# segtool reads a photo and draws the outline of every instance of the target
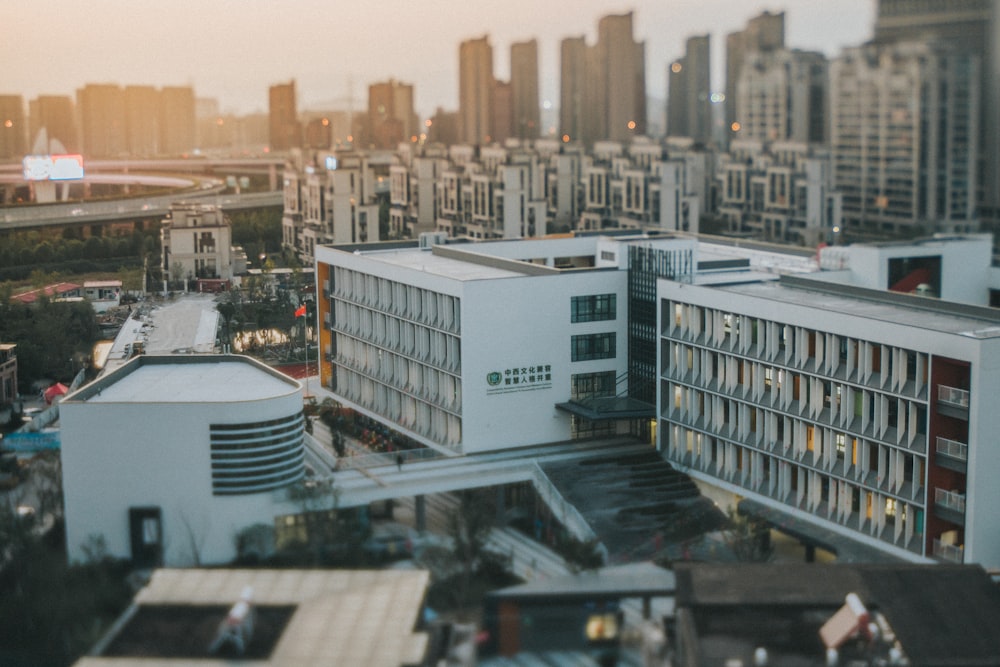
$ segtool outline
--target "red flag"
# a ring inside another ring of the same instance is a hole
[[[306,305],[302,303],[296,310],[294,314],[295,318],[299,317],[307,315],[306,314]]]

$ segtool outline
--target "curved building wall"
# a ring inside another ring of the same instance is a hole
[[[255,523],[271,524],[274,516],[291,512],[284,489],[304,476],[303,427],[301,385],[247,359],[251,374],[243,379],[269,389],[211,388],[211,383],[221,383],[227,367],[210,366],[210,359],[217,363],[220,357],[206,357],[197,370],[200,375],[190,393],[217,394],[220,400],[184,402],[183,393],[169,401],[109,400],[126,382],[122,378],[134,369],[131,364],[70,396],[60,405],[67,544],[70,561],[79,561],[85,556],[82,547],[97,537],[103,538],[109,556],[127,558],[134,556],[130,509],[155,509],[159,512],[163,564],[175,566],[226,562],[234,558],[234,538],[241,530]],[[191,373],[195,369],[167,363],[161,370],[154,363],[143,383],[160,379],[169,384],[171,372]],[[241,395],[241,400],[227,400],[227,396]]]

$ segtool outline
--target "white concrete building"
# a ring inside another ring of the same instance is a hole
[[[163,257],[162,270],[172,280],[185,280],[206,279],[228,281],[232,279],[234,258],[231,227],[221,208],[206,204],[179,202],[171,205],[169,217],[163,220],[160,233]]]
[[[229,562],[236,556],[235,536],[244,528],[257,523],[271,524],[275,516],[296,512],[284,490],[305,475],[301,384],[248,358],[236,356],[138,356],[124,366],[64,397],[60,409],[67,548],[70,561],[81,561],[93,539],[102,538],[109,556],[131,559],[139,565],[185,565]]]
[[[659,445],[667,460],[684,467],[692,476],[777,511],[912,559],[929,557],[1000,567],[1000,538],[995,509],[1000,501],[1000,491],[992,479],[1000,468],[1000,452],[991,444],[1000,422],[992,401],[1000,387],[1000,313],[993,309],[953,304],[923,297],[840,285],[799,277],[765,278],[739,275],[691,284],[659,280],[661,357]]]
[[[989,402],[1000,387],[1000,312],[986,307],[999,278],[991,268],[989,236],[940,237],[909,243],[833,247],[815,252],[736,240],[705,242],[681,233],[657,238],[639,234],[490,242],[359,245],[318,249],[323,384],[345,404],[445,453],[466,454],[622,431],[656,439],[665,458],[736,499],[753,498],[775,516],[788,516],[914,561],[940,559],[1000,566],[1000,532],[992,512],[1000,498],[991,479],[1000,468],[1000,455],[990,446],[1000,418]]]
[[[320,302],[322,381],[342,402],[384,422],[417,440],[448,453],[461,454],[561,440],[591,432],[594,426],[575,422],[570,413],[556,407],[572,399],[592,396],[615,397],[628,373],[628,244],[667,245],[673,254],[689,256],[695,242],[689,239],[619,241],[605,237],[574,238],[443,245],[422,248],[412,245],[326,247],[317,250],[317,274]]]

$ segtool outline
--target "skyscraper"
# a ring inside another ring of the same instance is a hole
[[[579,140],[583,138],[584,128],[587,49],[585,38],[581,36],[562,39],[560,46],[560,105],[559,136],[567,140]]]
[[[297,114],[295,86],[295,80],[288,83],[275,85],[269,88],[269,135],[270,147],[272,151],[284,151],[301,146],[301,128]]]
[[[89,158],[102,157],[116,157],[126,154],[128,149],[125,98],[123,89],[115,84],[88,84],[77,91],[77,106],[79,110],[82,146],[85,156]]]
[[[918,0],[878,0],[875,28],[875,42],[882,45],[909,40],[943,40],[962,51],[971,53],[979,58],[981,65],[978,86],[981,92],[979,112],[980,116],[978,141],[981,148],[977,197],[980,216],[996,230],[1000,227],[1000,4],[995,0],[949,0],[945,2],[925,2]]]
[[[483,37],[462,42],[459,51],[459,136],[462,142],[478,145],[492,142],[491,112],[494,87],[493,54],[488,35]]]
[[[193,150],[196,146],[196,129],[195,96],[193,88],[184,86],[162,88],[160,95],[159,149],[161,154],[172,155],[180,155]]]
[[[751,19],[743,31],[734,32],[727,35],[726,50],[725,120],[727,131],[724,136],[731,139],[739,127],[733,124],[739,122],[736,113],[736,85],[745,62],[749,53],[784,48],[784,12],[774,14],[767,11]]]
[[[644,134],[646,130],[645,44],[633,40],[633,13],[629,12],[621,15],[610,15],[601,18],[598,25],[597,62],[599,70],[593,80],[603,88],[598,112],[602,115],[599,125],[603,130],[604,138],[616,141],[628,141],[631,137]]]
[[[706,143],[711,139],[712,125],[710,66],[710,34],[694,36],[687,39],[685,56],[670,65],[668,77],[668,98],[667,131],[668,135],[690,137],[696,141]]]
[[[560,134],[588,145],[603,139],[624,141],[646,132],[645,44],[632,39],[632,12],[620,15],[611,15],[601,18],[598,25],[598,40],[595,46],[587,46],[583,37],[564,39],[561,46]]]
[[[29,122],[30,128],[29,145],[33,146],[40,133],[44,128],[48,142],[58,141],[66,152],[75,153],[80,151],[76,127],[74,106],[72,97],[66,96],[43,95],[29,102]]]
[[[735,102],[736,116],[741,128],[729,136],[762,141],[793,141],[805,143],[823,143],[826,137],[827,62],[822,53],[797,50],[778,49],[769,51],[754,51],[749,53],[737,82]]]
[[[870,45],[848,50],[830,64],[831,149],[833,154],[836,186],[843,194],[843,214],[846,226],[856,231],[885,233],[912,230],[949,233],[969,231],[976,222],[975,188],[978,160],[979,62],[976,56],[941,43],[906,42],[887,46]]]
[[[27,127],[24,110],[24,102],[21,95],[0,95],[0,159],[21,159],[27,152]]]
[[[369,96],[367,126],[369,135],[368,142],[379,148],[393,148],[401,141],[407,141],[414,135],[418,133],[413,101],[413,86],[391,80],[369,86]]]
[[[126,124],[125,122],[127,151],[130,156],[139,157],[149,157],[159,154],[160,116],[160,96],[157,90],[152,86],[130,85],[124,88]]]
[[[536,40],[511,44],[511,62],[510,60],[513,115],[513,136],[523,139],[533,139],[538,137],[540,128],[539,79],[538,45]]]

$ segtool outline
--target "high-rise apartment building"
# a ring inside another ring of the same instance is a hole
[[[976,201],[979,101],[979,59],[972,54],[939,43],[909,42],[885,46],[871,45],[847,50],[831,63],[831,148],[834,159],[836,186],[843,194],[843,215],[848,228],[857,231],[897,232],[915,229],[947,232],[971,230],[976,225]]]
[[[491,142],[502,144],[514,135],[514,110],[513,89],[510,82],[494,80],[492,95],[492,105],[490,111]]]
[[[821,53],[796,50],[776,49],[768,51],[756,51],[748,53],[737,82],[735,102],[736,116],[740,129],[730,133],[732,137],[762,141],[792,141],[806,143],[821,143],[825,141],[828,61]]]
[[[369,86],[368,115],[367,119],[368,143],[378,148],[392,148],[402,141],[409,141],[411,137],[418,134],[417,121],[414,109],[414,86],[391,80]]]
[[[50,145],[55,140],[67,153],[76,153],[80,151],[77,133],[74,104],[71,96],[42,95],[29,102],[30,146],[34,143],[44,129],[47,141]]]
[[[27,125],[24,110],[24,101],[21,95],[0,95],[0,159],[18,159],[23,158],[27,151]]]
[[[589,146],[600,140],[626,141],[645,133],[647,124],[645,74],[645,44],[634,40],[632,16],[631,12],[621,15],[611,15],[601,18],[598,25],[598,40],[594,46],[587,46],[583,37],[565,39],[561,44],[560,136],[574,141],[579,140]]]
[[[488,36],[462,42],[459,49],[459,137],[462,142],[475,145],[486,144],[493,142],[492,111],[494,86],[493,53]]]
[[[126,121],[125,125],[127,149],[129,155],[135,157],[149,157],[159,154],[160,121],[161,109],[159,92],[153,86],[135,85],[129,85],[124,88],[125,108]]]
[[[511,45],[510,78],[513,113],[513,136],[522,139],[533,139],[538,137],[541,125],[540,119],[538,41],[534,40],[516,43]]]
[[[295,86],[295,81],[293,80],[286,84],[277,84],[269,88],[269,125],[270,147],[272,151],[286,151],[301,146],[301,126],[298,119]]]
[[[195,138],[196,134],[195,95],[193,88],[185,86],[163,87],[160,92],[160,98],[159,153],[166,155],[180,155],[190,152],[197,146]]]
[[[603,130],[603,135],[594,139],[609,139],[613,141],[625,141],[644,134],[646,130],[645,43],[633,40],[633,13],[629,12],[621,15],[611,15],[601,18],[598,25],[597,59],[596,63],[599,69],[596,73],[595,82],[602,87],[599,111],[601,121],[598,126]]]
[[[563,39],[560,44],[560,84],[559,135],[562,140],[569,141],[581,140],[584,135],[584,125],[587,79],[586,68],[588,48],[584,36]]]
[[[123,89],[115,84],[88,84],[77,91],[77,105],[80,119],[81,141],[84,153],[88,158],[103,157],[117,157],[127,153],[128,147],[125,97]]]
[[[727,35],[726,49],[725,120],[726,132],[722,135],[728,139],[739,129],[736,113],[737,83],[748,54],[752,52],[767,51],[784,48],[784,12],[774,14],[767,11],[751,19],[744,30],[731,33]]]
[[[918,0],[878,0],[876,13],[875,43],[886,44],[910,40],[935,40],[949,42],[954,48],[978,56],[981,66],[977,84],[980,89],[978,143],[980,147],[977,201],[981,217],[995,228],[1000,222],[1000,9],[994,0],[949,0],[945,2],[925,2]]]
[[[671,136],[689,137],[698,142],[706,143],[711,139],[712,129],[710,50],[710,34],[694,36],[687,39],[685,56],[670,65],[668,79],[667,133]]]

